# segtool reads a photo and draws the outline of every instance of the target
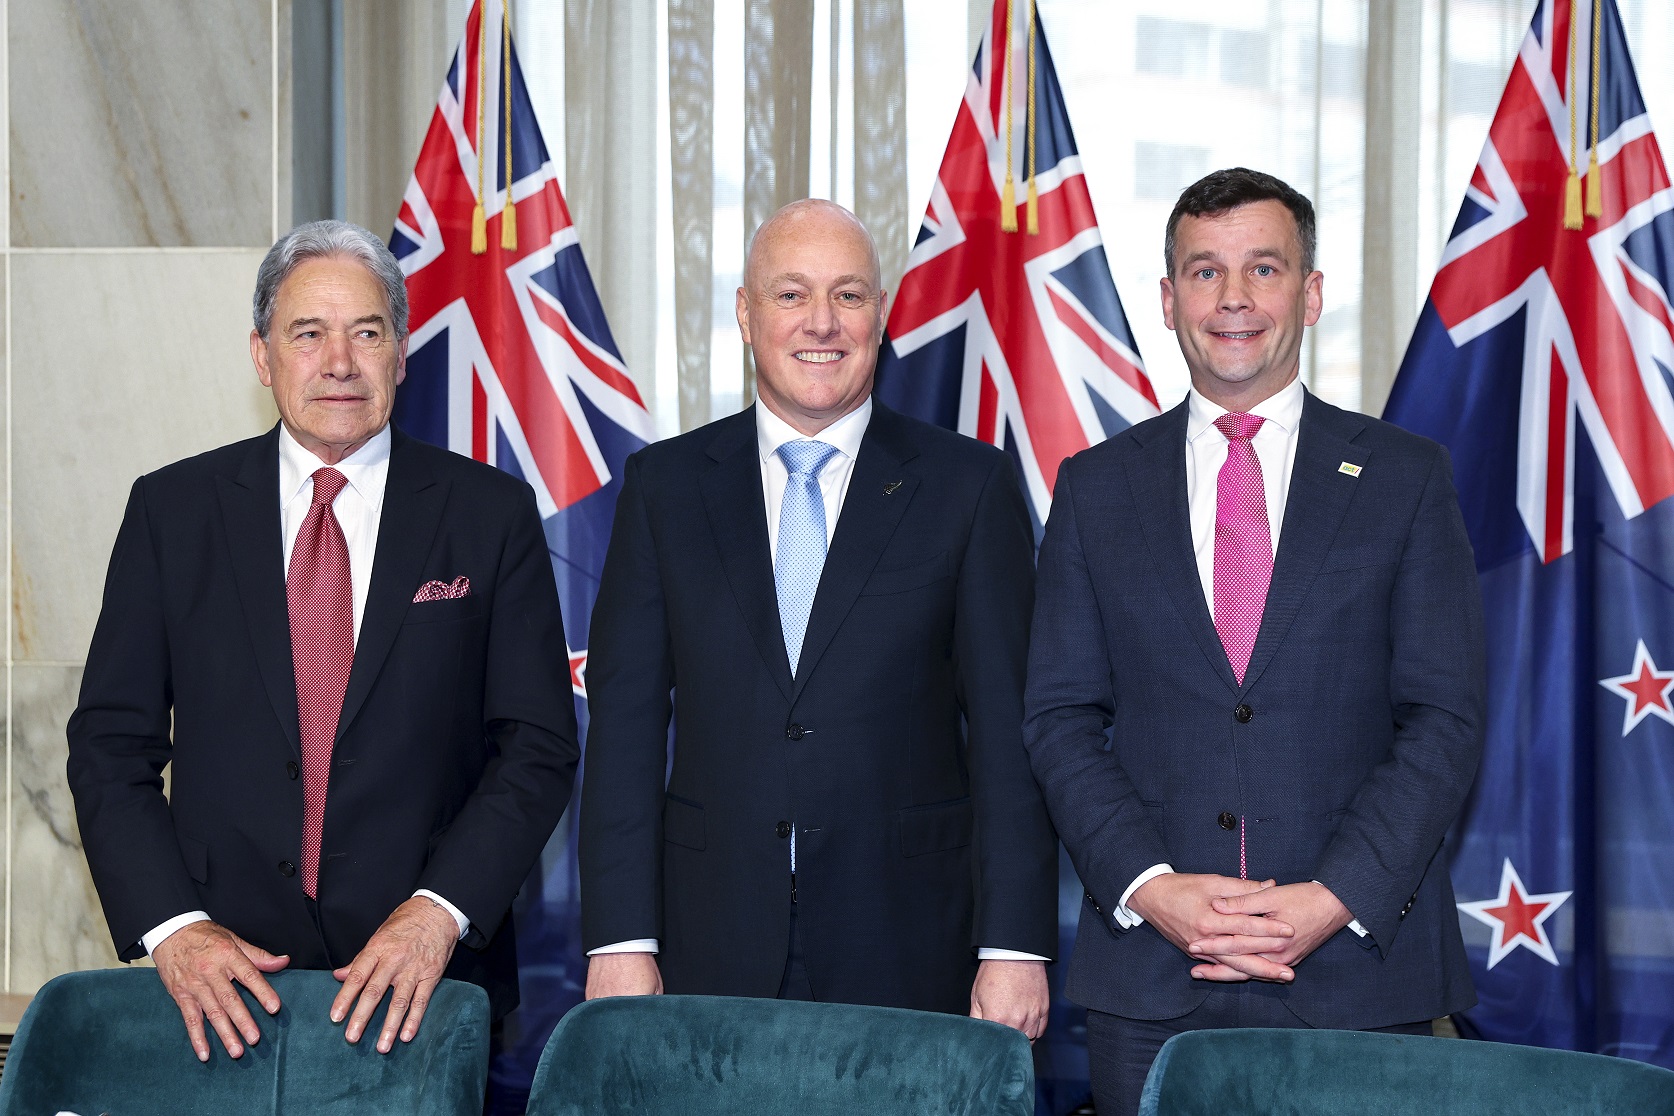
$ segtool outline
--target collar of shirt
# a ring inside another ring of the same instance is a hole
[[[387,480],[391,441],[390,429],[387,425],[353,453],[332,466],[344,475],[348,486],[369,507],[380,510]],[[281,510],[306,491],[312,500],[312,475],[325,464],[310,451],[302,446],[281,423],[279,441],[279,489]]]
[[[1276,434],[1288,438],[1294,433],[1299,423],[1304,403],[1304,389],[1299,376],[1276,393],[1255,406],[1248,412],[1267,419],[1256,438],[1270,437]],[[1227,409],[1209,400],[1193,387],[1188,392],[1188,413],[1187,440],[1190,444],[1212,429],[1218,437],[1220,432],[1212,426],[1220,416],[1229,413]]]
[[[872,402],[869,396],[857,409],[840,418],[812,438],[833,446],[843,455],[851,461],[856,457],[872,412]],[[758,449],[762,460],[776,459],[779,446],[791,441],[810,437],[798,431],[758,400],[755,408]]]

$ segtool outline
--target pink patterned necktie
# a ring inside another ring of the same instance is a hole
[[[1228,413],[1215,420],[1215,426],[1228,440],[1227,458],[1218,475],[1213,574],[1214,621],[1238,684],[1242,684],[1259,628],[1272,573],[1273,551],[1261,466],[1251,441],[1266,419],[1248,413]]]
[[[328,466],[313,473],[313,501],[294,543],[287,578],[288,610],[292,644],[301,741],[304,802],[301,864],[304,894],[316,898],[324,811],[333,747],[354,652],[352,579],[346,542],[331,505],[346,483],[346,476]]]

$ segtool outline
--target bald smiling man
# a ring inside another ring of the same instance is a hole
[[[1021,700],[1033,590],[1032,532],[1011,462],[995,448],[891,412],[871,398],[886,305],[876,250],[864,226],[843,207],[813,199],[786,206],[756,231],[736,303],[740,329],[756,360],[758,403],[742,412],[630,457],[591,631],[589,685],[592,715],[582,815],[583,932],[590,958],[588,997],[662,992],[780,997],[969,1013],[1040,1035],[1047,1015],[1046,962],[1055,949],[1056,843],[1021,742]]]

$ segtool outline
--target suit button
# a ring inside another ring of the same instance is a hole
[[[800,741],[809,731],[799,724],[793,723],[786,728],[785,733],[786,738],[793,741]]]
[[[1231,830],[1236,828],[1237,820],[1235,816],[1229,812],[1223,811],[1218,815],[1217,822],[1220,827],[1224,830]]]
[[[1253,718],[1253,709],[1246,704],[1240,703],[1235,708],[1233,712],[1235,719],[1240,723],[1247,723]]]
[[[287,761],[286,768],[288,776],[291,780],[296,780],[299,776],[299,769],[298,764],[294,761]]]
[[[792,825],[787,821],[779,821],[775,828],[776,835],[781,839],[789,837],[792,831]]]
[[[297,871],[295,867],[290,861],[280,861],[277,866],[279,872],[283,877],[288,878],[293,877]]]
[[[1086,901],[1092,906],[1096,913],[1103,915],[1102,909],[1099,905],[1094,897],[1089,892],[1085,894]]]

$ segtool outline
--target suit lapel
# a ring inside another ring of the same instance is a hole
[[[1145,537],[1161,582],[1203,654],[1230,691],[1238,688],[1206,600],[1192,540],[1185,467],[1188,406],[1184,401],[1165,415],[1163,421],[1147,432],[1137,465],[1128,472],[1136,509],[1140,509]]]
[[[411,439],[392,429],[389,469],[370,583],[338,729],[339,739],[355,719],[389,653],[418,585],[446,504],[448,489],[413,453]]]
[[[262,682],[289,743],[300,759],[300,742],[284,566],[278,471],[278,425],[268,435],[256,440],[236,475],[217,477],[218,496],[229,545],[234,577]]]
[[[1244,680],[1245,690],[1258,679],[1285,638],[1334,541],[1357,486],[1357,479],[1339,471],[1342,462],[1365,466],[1371,451],[1351,442],[1365,426],[1364,418],[1325,404],[1310,393],[1305,396],[1298,441],[1279,544],[1263,616]]]
[[[795,692],[798,696],[870,576],[912,499],[920,478],[903,472],[901,467],[919,454],[900,416],[876,402],[864,435],[814,599],[795,682]]]
[[[721,561],[746,626],[771,677],[788,700],[792,691],[789,663],[784,644],[768,542],[760,463],[756,447],[754,407],[725,422],[706,452],[714,464],[699,477],[699,487]]]

